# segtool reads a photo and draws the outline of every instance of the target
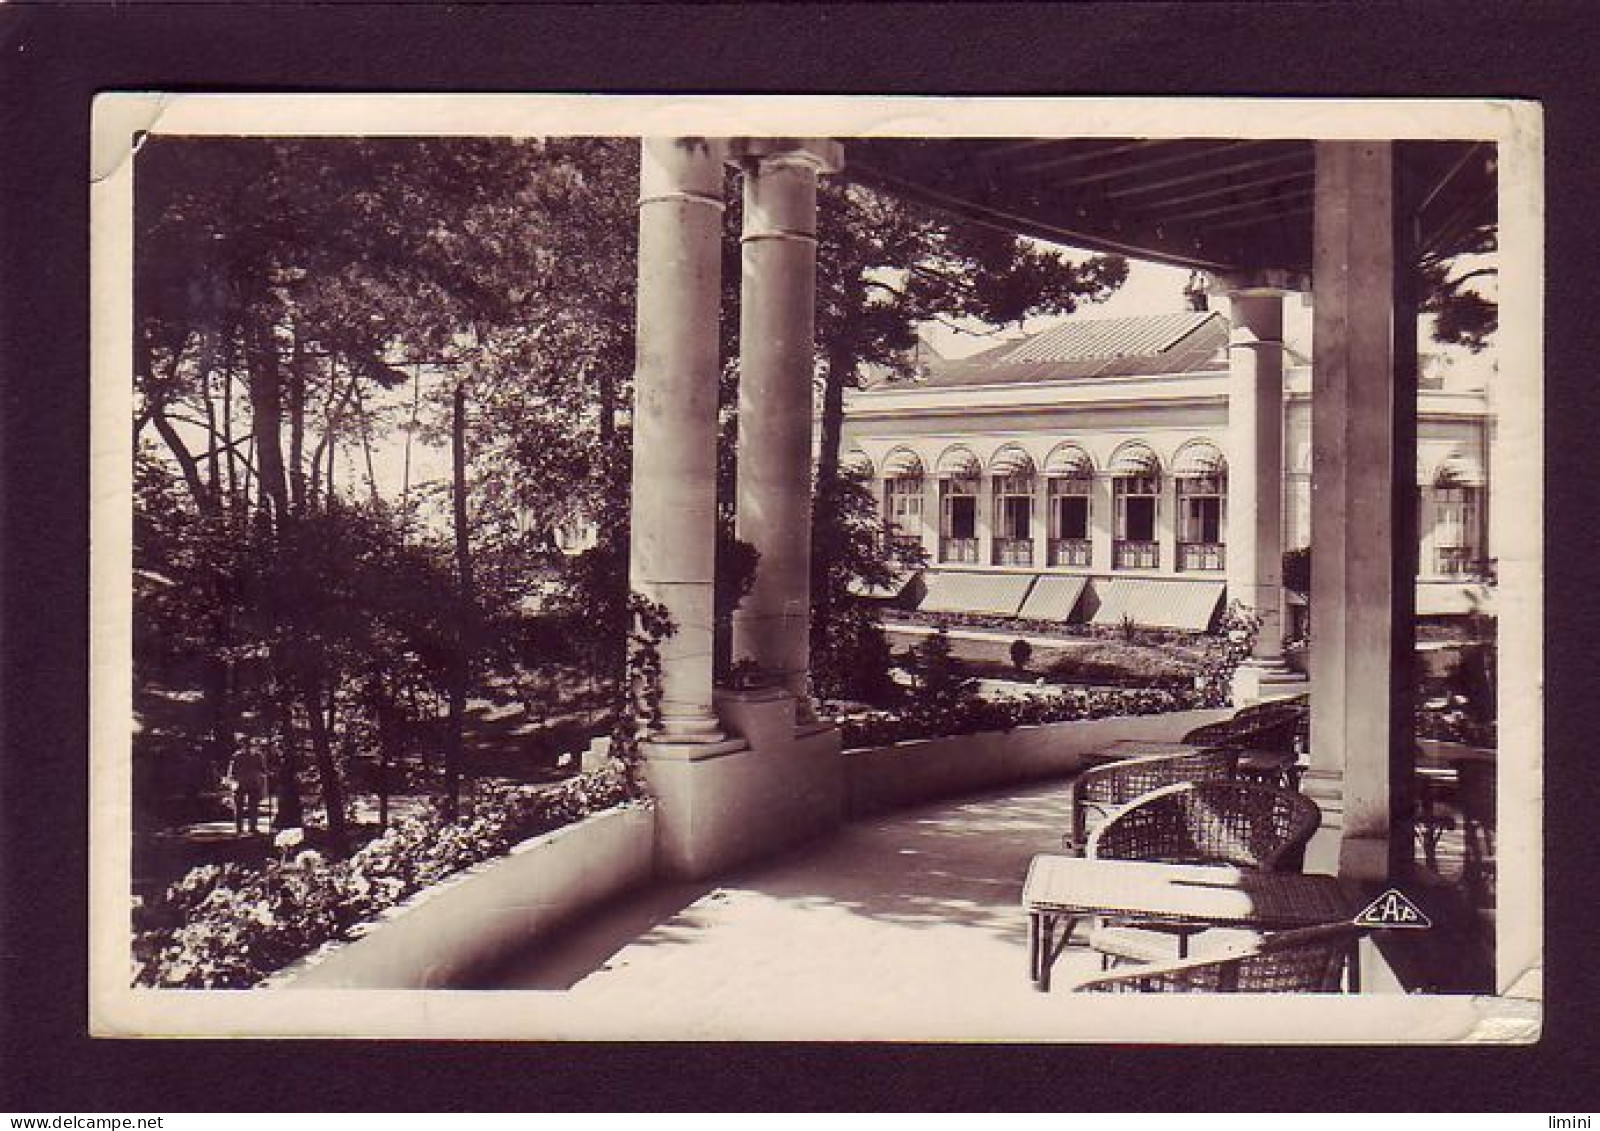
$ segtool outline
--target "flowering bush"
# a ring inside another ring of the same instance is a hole
[[[445,820],[441,809],[401,819],[346,860],[329,862],[310,849],[288,858],[298,839],[280,836],[285,857],[253,870],[237,864],[207,865],[193,869],[157,899],[135,908],[135,984],[164,987],[247,988],[329,941],[351,937],[352,929],[457,871],[506,852],[514,844],[635,798],[626,768],[615,764],[547,788],[484,783],[471,810],[457,824]]]
[[[1210,707],[1232,706],[1232,678],[1239,665],[1252,654],[1261,626],[1260,615],[1236,600],[1229,603],[1219,622],[1219,632],[1226,642],[1221,657],[1202,666],[1194,681],[1199,706]]]
[[[840,718],[844,747],[849,749],[887,745],[902,741],[1014,728],[1018,726],[1118,716],[1154,714],[1191,709],[1202,705],[1199,691],[1156,689],[1070,689],[1051,694],[1001,700],[974,699],[961,703],[959,708],[936,715],[877,711]]]

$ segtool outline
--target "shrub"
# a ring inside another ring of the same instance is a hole
[[[1200,705],[1198,692],[1191,689],[1151,689],[1071,689],[1052,694],[993,701],[975,697],[939,716],[883,711],[867,712],[840,719],[844,748],[851,749],[889,745],[895,742],[1006,729],[1018,726],[1118,716],[1154,714],[1191,709]]]
[[[1240,602],[1232,601],[1219,619],[1219,630],[1225,641],[1223,652],[1220,657],[1202,666],[1200,673],[1194,677],[1195,688],[1200,698],[1200,705],[1208,707],[1232,706],[1232,678],[1239,665],[1251,655],[1260,629],[1261,621],[1259,615]]]
[[[1029,662],[1032,656],[1033,650],[1032,646],[1026,639],[1018,638],[1011,643],[1009,650],[1010,659],[1014,667],[1020,672],[1026,671]]]
[[[521,841],[630,800],[635,796],[626,767],[617,764],[544,788],[483,783],[471,810],[457,823],[448,822],[440,809],[402,819],[344,861],[328,862],[312,851],[270,862],[255,872],[237,864],[203,866],[192,870],[157,899],[135,909],[135,984],[164,987],[247,988],[329,941],[351,937],[352,929],[457,871],[499,855]]]
[[[834,605],[828,623],[813,627],[812,677],[817,694],[826,699],[851,699],[877,704],[892,704],[898,697],[900,689],[891,676],[892,656],[890,644],[874,612],[862,602],[846,599]]]
[[[967,676],[954,656],[948,633],[941,628],[921,641],[912,649],[909,664],[914,681],[906,713],[921,719],[936,733],[955,721],[983,710],[983,702],[978,694],[976,680]]]

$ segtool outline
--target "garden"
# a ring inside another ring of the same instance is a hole
[[[279,139],[159,137],[139,147],[135,162],[132,858],[133,981],[149,987],[248,987],[450,875],[544,831],[613,805],[648,802],[635,758],[658,707],[656,647],[674,630],[662,611],[629,591],[628,546],[638,146],[623,139]],[[975,701],[961,682],[930,675],[905,699],[875,617],[846,594],[887,573],[870,494],[838,468],[843,394],[869,366],[907,376],[917,325],[936,317],[995,327],[1109,298],[1127,274],[1120,257],[1064,257],[1008,235],[953,223],[860,185],[828,182],[819,194],[818,359],[824,393],[814,512],[813,640],[818,692],[928,725],[956,725]],[[760,567],[754,550],[733,536],[739,272],[725,273],[717,608],[719,679],[761,681],[728,647],[728,619]],[[725,248],[738,260],[738,199],[726,209]],[[609,738],[610,762],[583,758],[595,738]]]

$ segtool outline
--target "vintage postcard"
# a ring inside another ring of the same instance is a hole
[[[1530,1043],[1542,1024],[1542,119],[1537,105],[1509,101],[472,95],[221,95],[124,92],[96,99],[93,136],[93,729],[91,1030],[98,1035],[750,1041]]]

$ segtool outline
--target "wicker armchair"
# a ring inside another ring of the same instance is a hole
[[[1072,828],[1062,839],[1063,847],[1077,853],[1083,852],[1090,832],[1112,812],[1138,797],[1165,786],[1190,781],[1230,780],[1236,775],[1238,751],[1229,749],[1205,749],[1191,752],[1130,758],[1085,770],[1073,781],[1070,792]]]
[[[1149,965],[1127,967],[1081,981],[1073,988],[1075,992],[1123,993],[1326,993],[1342,991],[1346,965],[1355,945],[1356,931],[1351,923],[1334,923],[1264,936],[1257,943],[1238,952]]]
[[[1084,853],[1090,857],[1198,864],[1226,864],[1263,870],[1298,870],[1305,846],[1321,822],[1321,811],[1313,801],[1300,794],[1250,782],[1223,780],[1185,782],[1160,788],[1117,810],[1089,836]]]
[[[1196,728],[1184,736],[1183,742],[1198,745],[1232,746],[1245,749],[1286,754],[1293,754],[1308,744],[1310,712],[1308,696],[1302,695],[1280,700],[1271,700],[1243,708],[1228,719]]]

